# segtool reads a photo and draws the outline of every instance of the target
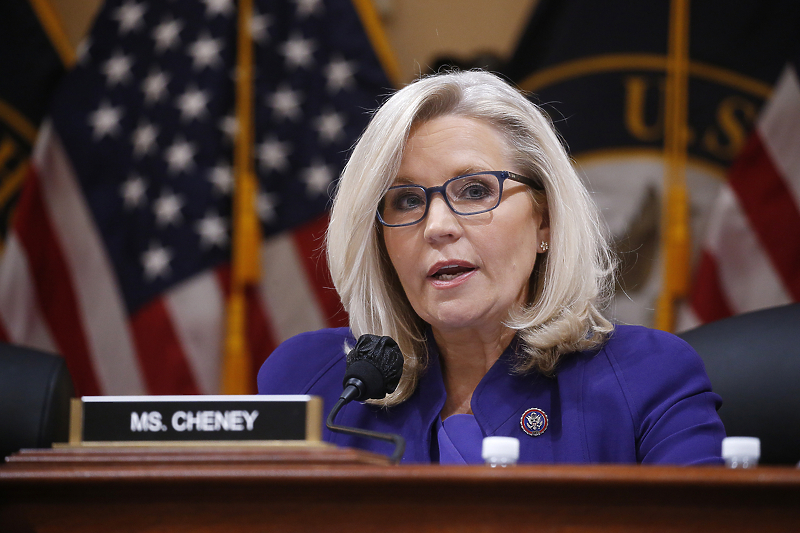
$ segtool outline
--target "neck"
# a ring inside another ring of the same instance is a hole
[[[471,414],[471,397],[478,384],[502,354],[513,338],[515,331],[501,325],[493,332],[474,332],[432,330],[440,353],[440,361],[447,398],[441,413],[442,420],[453,414]]]

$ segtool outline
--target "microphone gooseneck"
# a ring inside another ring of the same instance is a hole
[[[326,425],[331,431],[389,441],[395,443],[395,449],[389,460],[396,465],[402,457],[405,447],[405,439],[400,435],[334,425],[334,419],[343,406],[353,400],[360,401],[383,398],[387,394],[394,392],[402,375],[403,357],[396,342],[392,338],[372,335],[364,335],[359,338],[355,347],[347,356],[347,365],[343,382],[343,392],[326,420]]]

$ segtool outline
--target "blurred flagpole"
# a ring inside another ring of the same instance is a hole
[[[666,89],[665,144],[666,165],[661,219],[662,285],[655,316],[655,327],[667,331],[674,330],[676,308],[680,300],[688,294],[690,262],[690,238],[689,201],[686,182],[688,119],[689,30],[690,18],[689,0],[672,0],[670,6],[669,34]]]
[[[247,392],[253,379],[246,339],[247,333],[246,290],[259,282],[260,274],[258,255],[261,242],[260,226],[256,210],[257,183],[255,174],[253,145],[254,133],[254,113],[253,82],[254,59],[251,29],[253,9],[253,0],[240,0],[238,6],[236,80],[236,118],[237,128],[234,152],[234,169],[235,181],[233,203],[231,288],[226,307],[226,323],[225,350],[222,372],[221,391],[225,394],[243,394]]]

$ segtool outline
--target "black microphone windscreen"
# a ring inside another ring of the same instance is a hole
[[[344,387],[352,377],[361,380],[366,387],[366,392],[356,399],[362,401],[366,399],[379,399],[390,393],[394,392],[399,382],[403,368],[403,357],[398,345],[392,338],[384,336],[362,335],[358,340],[356,345],[346,357],[347,367],[343,383]]]

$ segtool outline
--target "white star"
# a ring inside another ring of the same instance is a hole
[[[114,86],[121,83],[125,83],[129,81],[131,77],[131,72],[130,72],[133,62],[130,56],[124,56],[121,52],[117,52],[114,56],[109,59],[103,66],[103,71],[107,79],[107,85]]]
[[[326,86],[329,93],[335,93],[343,89],[348,89],[353,85],[354,81],[353,77],[355,72],[354,63],[346,61],[341,58],[334,58],[325,68],[325,76],[327,80]]]
[[[203,2],[206,6],[206,18],[212,18],[217,15],[223,15],[227,16],[232,13],[234,7],[232,0],[203,0]]]
[[[288,156],[291,150],[290,144],[281,142],[273,137],[263,142],[259,147],[258,156],[261,167],[267,171],[271,171],[275,170],[280,171],[285,169],[288,164]]]
[[[345,123],[343,115],[332,111],[329,111],[319,116],[315,121],[315,127],[317,130],[323,143],[330,143],[343,136]]]
[[[143,178],[136,174],[131,174],[127,180],[123,182],[120,188],[120,192],[124,200],[124,205],[126,209],[131,209],[140,206],[146,198],[145,195],[147,187],[147,184]]]
[[[315,197],[326,193],[333,179],[333,174],[329,166],[317,162],[303,171],[302,179],[306,185],[306,192],[308,196]]]
[[[220,120],[219,127],[222,131],[227,139],[232,143],[235,139],[236,135],[238,131],[238,122],[236,118],[233,114],[226,115]]]
[[[278,198],[275,194],[263,192],[258,193],[256,203],[256,208],[259,219],[264,223],[270,223],[275,221],[277,217],[276,209],[278,202]]]
[[[146,6],[143,4],[137,4],[134,0],[129,0],[114,11],[112,18],[118,21],[120,25],[119,29],[121,34],[125,34],[133,30],[139,29],[143,23],[143,17],[146,11]]]
[[[90,57],[90,53],[92,46],[92,42],[91,37],[87,36],[80,42],[76,50],[77,62],[82,65],[86,64]]]
[[[287,65],[291,68],[303,67],[307,67],[312,63],[313,59],[314,44],[312,40],[304,39],[298,35],[294,35],[281,46],[281,52],[285,57]]]
[[[149,154],[154,148],[159,131],[158,127],[147,122],[141,122],[134,131],[132,135],[132,139],[134,147],[134,154],[138,157]]]
[[[145,95],[145,102],[151,104],[162,100],[166,94],[168,85],[170,81],[169,75],[161,71],[153,70],[142,83],[141,87]]]
[[[179,35],[184,26],[183,22],[179,20],[165,20],[153,29],[151,34],[155,42],[155,49],[157,53],[162,53],[173,48],[180,43]]]
[[[221,162],[209,171],[209,179],[218,193],[226,195],[231,193],[233,186],[233,174],[231,166],[225,162]]]
[[[197,148],[194,144],[189,142],[184,139],[179,138],[166,150],[166,160],[168,164],[170,173],[175,174],[182,172],[194,167],[194,158],[197,152]]]
[[[223,46],[221,40],[216,40],[206,34],[202,36],[189,47],[189,54],[193,59],[193,65],[196,70],[201,70],[207,67],[213,67],[221,64],[221,53]]]
[[[268,15],[264,15],[254,12],[250,26],[252,40],[259,44],[264,44],[269,38],[268,30],[272,23],[272,18]]]
[[[153,209],[156,217],[156,221],[159,226],[164,226],[176,224],[182,221],[182,217],[181,208],[185,205],[185,201],[179,196],[167,190],[159,198],[155,200]]]
[[[119,133],[120,127],[120,121],[123,115],[123,107],[112,107],[107,101],[102,103],[98,109],[89,115],[89,122],[93,129],[93,136],[95,140],[99,140],[107,136],[115,136]]]
[[[268,97],[268,103],[272,109],[277,118],[282,119],[290,119],[295,120],[301,117],[300,100],[299,93],[286,86],[282,86],[275,91],[272,95]]]
[[[209,94],[196,88],[190,88],[178,98],[177,106],[181,112],[181,119],[184,121],[198,119],[207,114],[207,106],[210,100]]]
[[[215,213],[209,211],[206,216],[198,221],[195,225],[195,229],[200,236],[201,246],[206,249],[213,247],[223,248],[228,242],[227,221]]]
[[[150,244],[149,248],[142,256],[142,262],[145,273],[145,277],[149,282],[157,278],[167,276],[170,272],[170,268],[169,264],[172,259],[174,254],[171,250],[160,245],[154,242]]]
[[[316,14],[322,10],[323,6],[321,0],[295,0],[295,4],[297,5],[297,14],[302,18],[312,14]]]

